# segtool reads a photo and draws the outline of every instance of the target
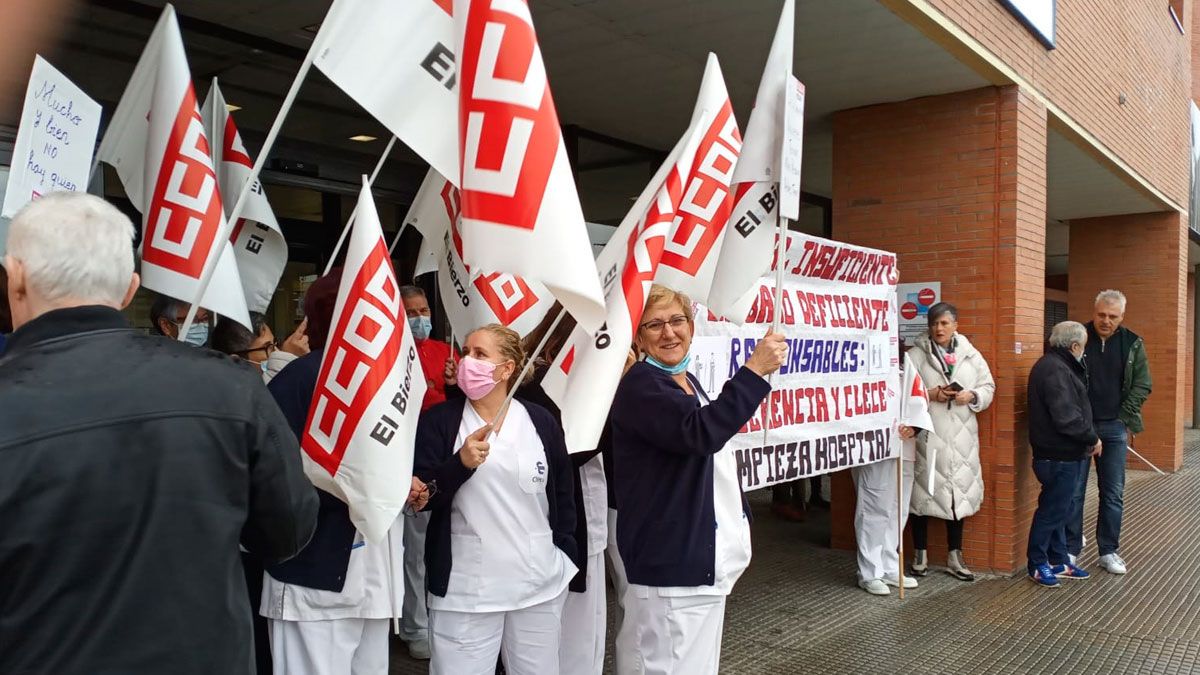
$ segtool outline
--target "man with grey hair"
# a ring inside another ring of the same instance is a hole
[[[1088,572],[1076,566],[1069,557],[1065,530],[1080,475],[1086,476],[1087,458],[1100,453],[1101,443],[1093,427],[1083,359],[1088,338],[1084,325],[1069,321],[1055,325],[1049,340],[1050,350],[1041,357],[1030,372],[1028,383],[1029,436],[1033,455],[1033,470],[1041,485],[1037,508],[1031,525],[1027,550],[1029,579],[1043,587],[1058,587],[1060,579],[1078,580],[1089,578]]]
[[[253,667],[250,608],[239,562],[238,542],[270,562],[290,558],[306,544],[315,526],[318,497],[301,469],[299,449],[283,415],[255,374],[228,359],[133,330],[121,314],[140,284],[134,269],[132,222],[112,205],[87,194],[54,192],[24,207],[11,222],[4,263],[15,330],[0,363],[0,605],[0,673],[250,673]]]
[[[1125,574],[1128,566],[1118,553],[1122,519],[1126,457],[1134,435],[1144,430],[1141,409],[1151,392],[1152,384],[1143,339],[1122,325],[1127,299],[1119,290],[1104,290],[1096,297],[1093,320],[1087,324],[1088,339],[1086,353],[1089,396],[1095,429],[1103,444],[1103,452],[1095,458],[1099,499],[1096,535],[1100,566],[1110,574]],[[1068,548],[1073,560],[1080,554],[1083,546],[1083,509],[1088,473],[1086,469],[1077,486],[1067,530]]]

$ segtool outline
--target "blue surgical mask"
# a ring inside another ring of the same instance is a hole
[[[267,374],[268,372],[268,362],[269,361],[265,360],[259,364],[261,370],[263,374]]]
[[[413,334],[414,340],[424,340],[428,338],[432,331],[432,323],[430,317],[424,316],[417,316],[408,318],[408,322]]]
[[[190,327],[185,337],[185,342],[193,346],[202,347],[208,343],[210,328],[208,324],[204,323],[194,323]]]
[[[645,357],[645,361],[652,366],[672,375],[676,375],[686,371],[691,359],[691,354],[689,353],[677,364],[673,366],[668,366],[648,355]]]

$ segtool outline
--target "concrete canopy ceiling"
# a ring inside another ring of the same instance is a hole
[[[782,1],[773,0],[531,0],[533,15],[562,123],[661,153],[671,147],[687,124],[708,52],[717,54],[740,124],[747,123]],[[988,81],[875,0],[797,1],[794,71],[807,87],[803,188],[811,194],[832,195],[832,113],[840,110],[988,86]],[[180,0],[174,4],[183,22],[185,44],[199,96],[205,95],[212,77],[219,77],[227,99],[242,108],[235,115],[252,150],[264,135],[331,0]],[[50,59],[110,111],[118,100],[164,0],[95,0],[84,3]],[[309,77],[273,155],[319,163],[322,176],[351,182],[373,164],[390,133],[314,69]],[[1162,210],[1160,206],[1051,125],[1047,143],[1047,172],[1048,270],[1065,266],[1066,227],[1055,223],[1076,218]],[[586,138],[580,141],[580,166],[595,166],[578,177],[586,215],[594,221],[616,222],[652,172],[655,155]],[[400,146],[380,185],[410,195],[425,167],[418,157]],[[377,141],[360,144],[347,139],[356,134],[376,135]],[[0,123],[16,126],[16,111],[5,111]]]
[[[1130,184],[1051,125],[1047,135],[1047,218],[1061,221],[1102,216],[1162,211],[1164,206]]]
[[[670,148],[687,123],[708,51],[718,54],[739,122],[746,124],[782,3],[778,0],[531,0],[533,13],[561,121],[661,151]],[[804,179],[806,191],[829,196],[831,183],[829,114],[841,109],[986,86],[985,80],[874,0],[797,2],[795,72],[808,87]],[[235,115],[252,149],[264,134],[329,4],[329,0],[180,0],[174,4],[183,21],[185,45],[200,97],[213,76],[219,77],[228,101],[242,107]],[[95,0],[82,6],[51,60],[110,110],[118,100],[164,0]],[[388,132],[314,69],[285,127],[278,155],[321,159],[322,170],[343,163],[357,172],[381,151]],[[581,145],[581,163],[609,158],[613,152],[599,144]],[[374,143],[355,143],[347,139],[358,133],[380,137]],[[399,158],[418,167],[421,161],[405,150]],[[16,125],[11,114],[0,122]]]

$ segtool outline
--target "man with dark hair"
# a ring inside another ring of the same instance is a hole
[[[425,568],[424,563],[425,535],[430,516],[426,511],[406,520],[404,538],[405,545],[404,564],[405,592],[401,636],[413,658],[424,660],[431,656],[428,632],[428,615],[425,600]],[[426,394],[422,404],[422,411],[446,400],[446,374],[454,362],[451,347],[448,343],[432,338],[431,308],[424,290],[414,285],[403,285],[400,292],[427,384]]]
[[[173,339],[177,339],[190,307],[188,303],[159,294],[151,305],[150,316],[152,333]],[[193,323],[184,342],[193,346],[201,347],[208,345],[211,329],[211,317],[209,311],[201,307],[197,312]]]

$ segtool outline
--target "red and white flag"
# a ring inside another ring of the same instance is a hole
[[[427,388],[407,321],[374,201],[364,178],[330,330],[301,444],[305,472],[315,486],[346,501],[352,521],[368,542],[381,541],[404,506],[410,488],[417,418]]]
[[[175,25],[176,21],[173,5],[168,4],[164,9],[147,42],[108,125],[96,153],[96,159],[114,167],[129,199],[139,212],[145,213],[146,201],[143,184],[151,102],[168,24]]]
[[[503,271],[545,285],[582,327],[591,331],[599,330],[605,319],[604,293],[594,271],[593,255],[527,0],[455,0],[454,7],[458,52],[459,121],[463,260],[474,269]]]
[[[323,22],[316,41],[318,51],[313,64],[422,158],[442,174],[457,181],[459,174],[458,134],[453,122],[458,116],[458,95],[456,80],[454,20],[451,15],[451,0],[335,0]]]
[[[713,287],[707,305],[712,312],[739,324],[745,320],[753,304],[761,277],[772,267],[778,229],[780,164],[787,87],[793,60],[794,0],[785,0],[749,121],[739,160],[734,172],[735,201],[714,278]]]
[[[741,148],[741,138],[717,58],[710,52],[693,116],[700,138],[695,161],[686,179],[683,198],[674,217],[670,234],[665,243],[661,264],[654,278],[655,282],[687,294],[696,302],[708,303],[732,205],[731,183]]]
[[[692,123],[614,233],[595,262],[607,294],[607,319],[603,328],[595,333],[578,326],[551,364],[542,382],[543,388],[560,409],[569,452],[581,452],[596,448],[634,336],[642,317],[649,290],[661,271],[666,247],[685,195],[684,189],[698,161],[698,148],[712,127],[717,111],[704,108],[702,99],[697,104]]]
[[[148,108],[148,122],[143,169],[144,197],[141,277],[146,287],[171,297],[188,301],[198,296],[199,282],[207,260],[213,253],[225,219],[211,154],[190,76],[179,29],[172,10],[168,5],[158,50],[157,67]],[[249,327],[250,323],[241,281],[232,250],[225,246],[217,262],[212,281],[201,300],[201,306]]]
[[[423,238],[422,250],[437,257],[438,287],[449,320],[455,334],[464,337],[475,328],[491,323],[500,323],[524,335],[533,330],[553,305],[554,298],[543,285],[525,280],[510,273],[484,272],[467,267],[462,258],[463,241],[459,228],[459,191],[434,169],[430,169],[406,217],[406,223],[420,231]],[[415,270],[414,275],[428,270]]]
[[[234,227],[231,240],[248,310],[265,313],[288,261],[287,244],[260,183],[256,178],[243,210],[242,216]],[[202,108],[202,117],[208,138],[213,139],[211,150],[226,213],[232,210],[233,202],[252,172],[253,162],[243,143],[233,118],[226,106],[226,102],[215,79]]]

